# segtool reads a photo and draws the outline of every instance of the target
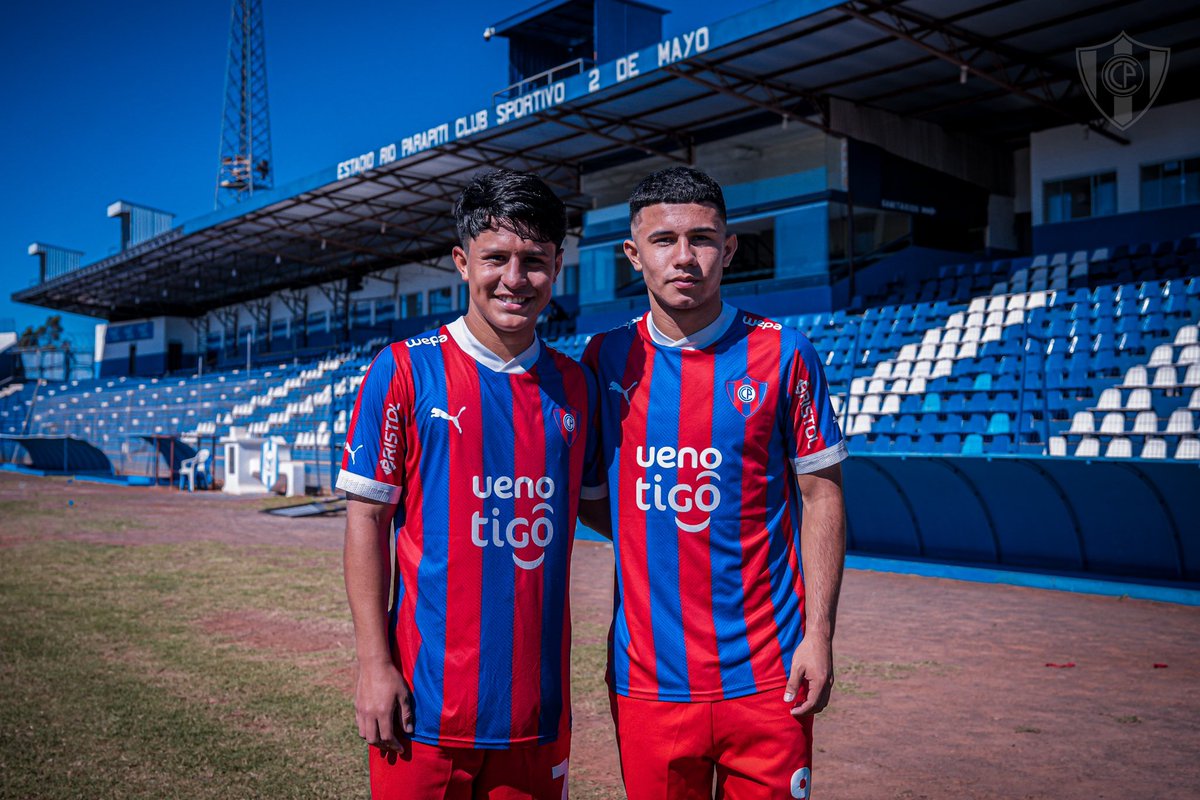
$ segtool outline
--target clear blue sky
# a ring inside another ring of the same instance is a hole
[[[120,199],[174,212],[180,222],[212,210],[231,3],[225,0],[186,3],[134,0],[116,4],[54,1],[9,6],[0,33],[0,102],[4,117],[0,132],[6,187],[0,198],[0,320],[14,320],[18,329],[42,323],[51,310],[11,302],[11,294],[36,282],[38,262],[25,251],[34,240],[84,251],[84,264],[116,252],[120,223],[105,216],[107,204]],[[263,0],[276,183],[301,177],[450,117],[475,110],[507,83],[506,41],[482,39],[484,28],[535,4],[537,0],[451,0],[447,2]],[[762,0],[651,0],[667,10],[665,37],[761,4]],[[68,315],[67,330],[88,350],[92,343],[92,319]]]

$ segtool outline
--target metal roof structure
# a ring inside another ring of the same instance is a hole
[[[223,306],[262,299],[274,292],[348,279],[396,265],[421,264],[449,270],[445,256],[457,241],[449,209],[468,178],[481,169],[501,166],[536,171],[561,194],[576,224],[592,200],[581,191],[581,176],[606,164],[654,155],[688,164],[694,145],[731,131],[786,121],[836,133],[830,123],[829,100],[838,98],[964,132],[1001,147],[1020,145],[1035,130],[1076,122],[1120,143],[1125,137],[1102,121],[1082,89],[1075,64],[1075,48],[1101,44],[1121,32],[1171,50],[1170,71],[1158,105],[1200,96],[1200,10],[1188,3],[1019,0],[778,0],[643,49],[625,58],[486,106],[249,199],[243,203],[185,223],[140,245],[14,294],[14,300],[118,321],[158,315],[193,317]]]

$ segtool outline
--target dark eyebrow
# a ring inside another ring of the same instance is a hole
[[[706,226],[690,229],[685,232],[686,235],[694,235],[700,233],[716,234],[719,231],[714,227]],[[663,235],[677,235],[677,231],[665,229],[652,231],[647,238],[652,238]]]
[[[507,255],[516,252],[523,257],[545,257],[549,255],[544,247],[535,243],[533,247],[529,249],[519,248],[515,249],[501,247],[481,248],[479,254],[484,257],[495,255]]]

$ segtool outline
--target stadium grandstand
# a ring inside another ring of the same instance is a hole
[[[379,347],[453,320],[467,300],[448,256],[456,241],[449,208],[469,175],[501,165],[540,173],[568,203],[572,228],[554,302],[541,326],[551,344],[577,358],[591,335],[646,311],[645,289],[620,250],[628,229],[627,192],[648,171],[676,163],[697,165],[722,182],[739,248],[723,292],[733,304],[803,330],[821,353],[853,457],[846,466],[851,547],[865,553],[1192,585],[1200,579],[1200,241],[1200,16],[1190,4],[1019,0],[779,0],[664,40],[661,10],[634,0],[550,0],[489,27],[485,37],[508,40],[510,85],[481,87],[483,105],[364,153],[347,153],[319,174],[270,188],[205,216],[178,224],[165,212],[120,203],[121,252],[90,264],[39,245],[40,283],[13,295],[17,301],[99,317],[93,378],[9,383],[0,393],[0,427],[10,436],[66,435],[93,443],[122,471],[136,471],[157,457],[141,437],[157,434],[213,449],[219,481],[235,447],[286,446],[310,488],[329,490],[340,458],[348,411],[367,363]],[[1102,65],[1121,56],[1138,64],[1143,80],[1121,112],[1092,101],[1085,50]]]

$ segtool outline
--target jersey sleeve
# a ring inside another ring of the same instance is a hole
[[[336,488],[373,500],[390,504],[398,504],[403,488],[404,465],[407,448],[406,434],[412,406],[411,381],[405,364],[398,364],[393,349],[389,346],[379,353],[368,368],[361,384],[348,426]]]
[[[786,432],[791,465],[796,474],[811,473],[839,463],[847,457],[848,452],[830,400],[827,382],[817,353],[807,338],[800,336],[794,352],[788,375],[789,402],[786,423]]]
[[[580,497],[585,500],[597,500],[608,496],[607,478],[601,443],[603,434],[601,426],[602,415],[600,411],[601,396],[598,383],[599,349],[603,335],[597,335],[590,340],[581,360],[584,371],[588,378],[589,394],[589,413],[588,440],[586,444],[586,457]]]

